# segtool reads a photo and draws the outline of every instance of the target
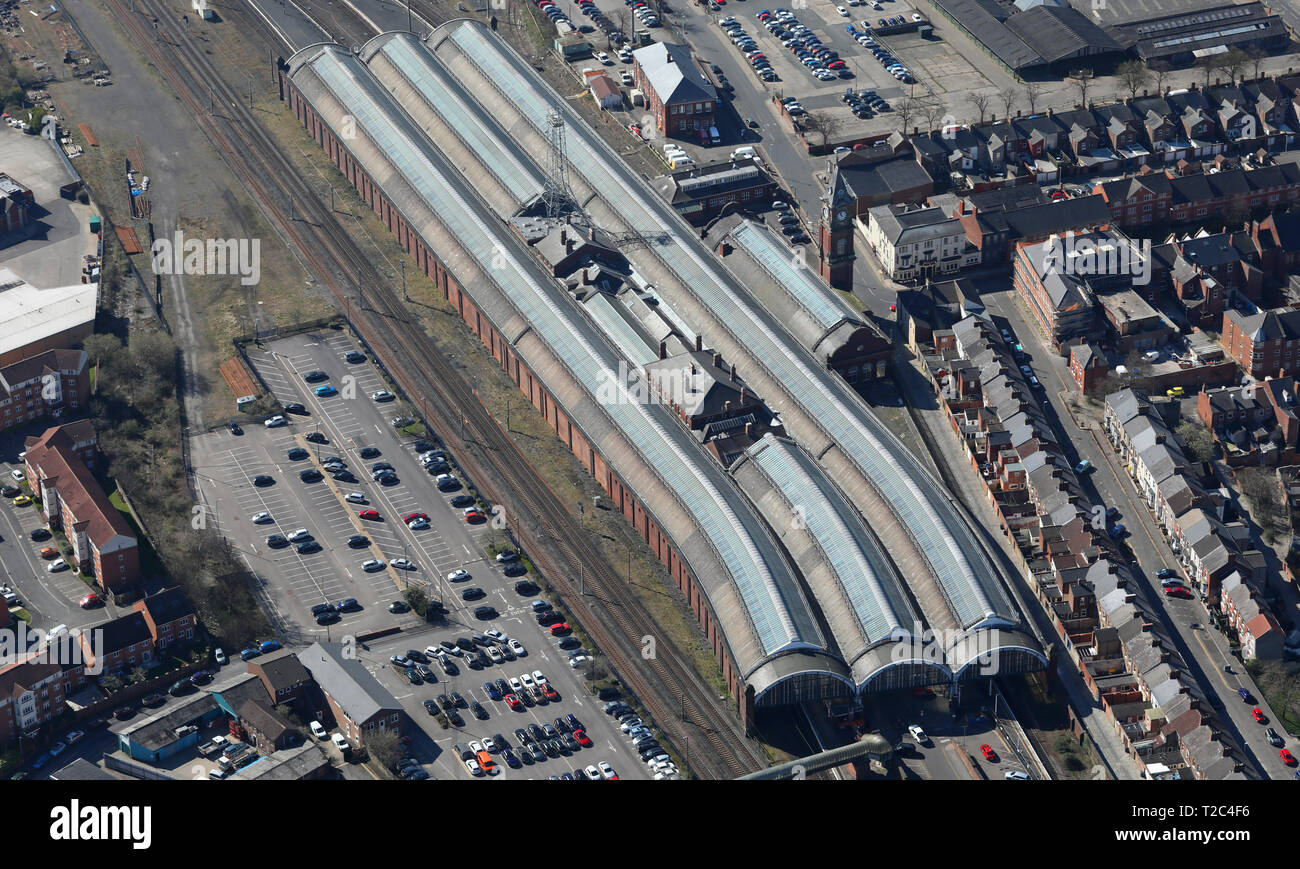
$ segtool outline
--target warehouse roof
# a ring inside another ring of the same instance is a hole
[[[0,334],[0,356],[54,335],[80,326],[91,327],[96,315],[98,283],[81,284],[45,289],[37,288],[7,268],[0,268],[0,323],[5,324]]]
[[[1049,64],[1085,54],[1096,54],[1121,51],[1121,46],[1097,25],[1072,8],[1041,5],[1011,16],[1006,21],[1004,26],[1030,46]]]

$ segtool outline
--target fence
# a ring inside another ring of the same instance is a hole
[[[150,780],[176,780],[173,776],[161,771],[112,754],[105,754],[104,759],[105,767],[121,772],[136,778]]]

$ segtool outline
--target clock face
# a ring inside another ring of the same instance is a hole
[[[847,216],[847,210],[841,209],[836,213],[835,218],[836,220],[841,222],[845,220]]]

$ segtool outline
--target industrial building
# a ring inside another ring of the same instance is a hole
[[[662,561],[704,628],[747,725],[760,708],[980,676],[982,661],[1006,673],[1040,669],[1047,662],[956,506],[869,412],[817,345],[857,332],[827,286],[814,279],[786,285],[787,303],[805,311],[797,336],[760,305],[650,186],[632,172],[510,48],[479,22],[459,19],[435,30],[424,43],[408,33],[382,33],[355,54],[342,46],[316,45],[294,54],[281,77],[281,96],[399,239]],[[548,183],[545,154],[562,150],[575,201],[585,203],[587,214],[548,215],[539,200]],[[751,259],[771,256],[761,235],[743,230],[727,237]],[[806,507],[804,527],[789,528],[790,504]],[[801,492],[818,491],[816,512],[794,499]],[[649,383],[667,400],[647,400],[637,392]],[[939,649],[921,647],[926,630],[942,638]],[[685,397],[702,400],[705,412],[687,413]],[[347,117],[355,120],[354,136],[340,135]]]

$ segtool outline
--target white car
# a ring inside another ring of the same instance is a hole
[[[470,750],[476,754],[481,751],[485,751],[485,748],[481,741],[473,740],[468,743]]]
[[[920,13],[914,13],[910,16],[913,22],[921,22],[923,19]]]
[[[371,393],[371,399],[377,402],[385,402],[393,400],[396,396],[392,393],[385,390],[382,390]]]
[[[518,694],[523,691],[523,686],[520,679],[517,677],[511,677],[509,680],[509,684],[513,693]]]
[[[919,725],[913,724],[908,726],[908,731],[918,743],[923,745],[929,743],[929,738],[922,728]]]
[[[458,569],[449,573],[448,573],[446,578],[448,582],[455,582],[464,581],[470,579],[470,574],[466,571],[462,569]]]
[[[585,772],[588,778],[594,780],[601,780],[601,774],[595,765],[589,765],[585,768]]]
[[[367,499],[364,493],[357,491],[346,493],[345,500],[352,503],[363,504],[367,503]]]
[[[47,571],[51,573],[61,571],[68,568],[67,562],[62,558],[58,558],[51,562],[47,567]]]
[[[1014,780],[1027,781],[1031,779],[1028,774],[1019,770],[1010,770],[1004,773],[1004,780]]]
[[[498,642],[505,642],[508,638],[504,633],[497,629],[489,629],[484,631],[484,635]]]
[[[286,539],[291,542],[298,542],[306,540],[311,536],[309,531],[303,527],[295,530],[287,535]]]
[[[80,741],[85,737],[85,732],[78,730],[74,730],[65,735],[65,740],[69,745],[74,744]]]
[[[317,739],[324,740],[328,738],[328,733],[321,723],[314,719],[310,724],[310,729],[312,733]]]
[[[430,527],[429,521],[423,518],[418,517],[407,523],[409,529],[414,530],[423,530]]]
[[[14,480],[19,481],[23,480],[25,476],[25,471],[18,469],[16,469],[11,471],[10,475]]]
[[[341,733],[336,733],[331,736],[331,743],[341,751],[346,752],[350,750],[351,746],[347,739]]]
[[[541,686],[545,686],[548,681],[544,674],[540,670],[536,670],[531,674],[537,685]]]
[[[847,9],[843,6],[837,6],[836,8],[838,13],[843,17],[849,17],[849,13]]]
[[[524,687],[531,689],[535,685],[533,678],[530,674],[525,673],[520,675],[519,680]]]
[[[370,572],[383,569],[385,566],[385,562],[377,559],[371,559],[362,563],[363,570]]]
[[[264,422],[264,427],[271,428],[287,425],[287,421],[285,417],[281,415],[276,415],[269,418]]]
[[[609,780],[617,779],[617,774],[609,763],[604,761],[598,763],[601,773],[604,779]]]
[[[265,524],[273,521],[271,515],[267,512],[260,512],[255,514],[251,517],[251,521],[255,524]]]
[[[569,664],[570,668],[576,670],[584,664],[592,659],[589,656],[581,655],[574,658],[570,659]]]
[[[600,51],[597,56],[601,63],[607,65],[612,63],[611,59],[607,52]]]
[[[217,648],[214,652],[214,657],[216,662],[219,666],[223,666],[228,663],[228,659],[222,648]]]
[[[474,758],[469,758],[464,761],[466,767],[470,774],[474,776],[483,776],[484,772],[478,763]]]
[[[482,742],[483,746],[483,749],[491,753],[496,753],[500,748],[492,737],[489,736],[484,738]]]
[[[517,656],[525,656],[527,653],[525,647],[518,641],[514,639],[508,639],[508,645],[511,651]]]
[[[499,664],[504,663],[504,657],[500,650],[497,647],[493,646],[486,649],[486,653],[493,663]]]
[[[415,564],[408,559],[403,557],[391,559],[390,565],[394,568],[406,570],[415,570]]]

